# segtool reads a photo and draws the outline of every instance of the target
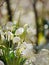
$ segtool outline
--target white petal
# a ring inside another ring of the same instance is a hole
[[[8,40],[12,40],[13,39],[13,35],[12,32],[8,31],[7,36],[8,36]]]
[[[16,30],[15,35],[20,35],[24,32],[24,28],[20,28]]]
[[[13,27],[13,23],[12,22],[8,22],[6,25],[6,29],[8,30],[12,30],[13,29],[12,25]]]
[[[27,29],[27,33],[33,35],[31,34],[36,35],[36,29],[34,29],[31,27]]]
[[[20,37],[14,37],[13,39],[13,43],[18,43],[20,41]]]

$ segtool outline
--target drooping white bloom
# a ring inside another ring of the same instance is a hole
[[[33,55],[33,51],[31,49],[25,48],[27,49],[23,50],[22,55],[26,57],[27,58],[31,57]]]
[[[20,28],[16,30],[15,35],[20,35],[24,32],[24,28]]]
[[[24,43],[22,44],[26,46],[26,48],[30,49],[34,48],[33,47],[31,43],[22,42]]]
[[[23,43],[20,47],[20,51],[23,52],[21,54],[26,57],[27,57],[27,58],[32,56],[33,52],[33,48],[32,44],[24,42]]]
[[[20,42],[20,37],[15,37],[14,36],[13,41],[14,44]]]
[[[33,47],[31,43],[23,42],[23,44],[21,44],[20,48],[22,48],[22,47],[26,49],[26,48],[30,49],[34,48]]]
[[[12,32],[8,31],[7,33],[8,39],[8,41],[13,39],[13,35]]]
[[[48,29],[48,25],[47,24],[43,26],[45,27],[43,28]]]
[[[32,35],[36,35],[36,29],[34,29],[31,27],[30,26],[27,30],[27,33]]]
[[[6,25],[6,29],[9,30],[13,30],[13,26],[12,28],[13,24],[12,22],[8,22]]]

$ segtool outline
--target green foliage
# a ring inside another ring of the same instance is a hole
[[[9,48],[2,45],[0,45],[0,49],[2,49],[2,55],[0,57],[1,57],[0,60],[2,60],[3,59],[7,63],[7,65],[23,65],[25,62],[26,61],[26,58],[22,57],[18,49],[16,50],[16,54],[14,53],[14,50],[12,48]],[[1,59],[2,58],[2,59]]]
[[[5,62],[6,65],[23,65],[25,63],[26,60],[26,58],[23,57],[20,52],[20,49],[16,49],[14,48],[13,39],[12,40],[10,38],[8,38],[8,35],[11,33],[8,34],[8,31],[3,31],[5,34],[3,34],[4,39],[2,40],[2,37],[1,36],[2,34],[0,35],[0,48],[2,51],[1,55],[0,55],[0,60],[3,60]],[[19,16],[18,22],[16,24],[13,24],[13,30],[12,31],[10,31],[13,34],[13,38],[16,36],[15,34],[16,30],[20,27],[20,16]],[[23,39],[24,41],[26,36],[26,28],[23,27],[24,28],[24,32],[20,35],[17,36],[17,37],[20,37],[21,38],[21,40]],[[2,32],[1,32],[2,33]],[[6,32],[6,33],[5,32]],[[9,39],[9,40],[8,40]],[[20,41],[21,42],[21,41]],[[15,49],[15,50],[14,49]]]

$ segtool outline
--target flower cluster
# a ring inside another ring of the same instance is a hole
[[[33,29],[32,27],[27,24],[24,25],[24,26],[20,26],[19,23],[17,23],[16,24],[14,22],[7,22],[4,26],[0,27],[0,47],[1,47],[1,55],[3,55],[5,53],[5,56],[7,56],[7,53],[8,53],[8,55],[10,54],[11,55],[12,54],[12,56],[10,56],[10,58],[13,58],[13,53],[16,56],[18,55],[18,58],[19,56],[21,57],[22,56],[22,57],[29,58],[33,55],[32,49],[33,50],[33,46],[32,46],[32,43],[35,43],[35,41],[34,41],[34,37],[36,35],[36,29]],[[3,52],[2,52],[2,49],[3,49]],[[4,46],[5,46],[5,49]],[[3,48],[4,48],[4,49]],[[6,50],[5,50],[6,49]],[[31,53],[31,54],[30,53]],[[8,57],[9,57],[9,56]],[[8,58],[7,59],[8,59]],[[10,59],[9,59],[10,60]],[[23,59],[22,59],[23,60]],[[8,62],[7,62],[8,63]],[[19,63],[19,62],[18,62]]]

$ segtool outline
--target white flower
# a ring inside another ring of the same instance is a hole
[[[21,54],[26,57],[31,57],[33,53],[33,48],[32,44],[24,42],[23,43],[20,47],[20,51],[23,52]]]
[[[27,33],[32,35],[36,35],[36,29],[34,29],[31,27],[30,26],[27,30]]]
[[[15,35],[20,35],[24,32],[24,28],[20,28],[16,30]]]
[[[13,30],[13,26],[12,28],[13,24],[12,22],[8,22],[6,25],[6,29],[9,30]]]
[[[43,26],[45,27],[43,28],[48,29],[48,25],[47,24]]]
[[[8,31],[7,33],[8,39],[8,41],[13,39],[13,35],[12,32]]]
[[[14,37],[13,39],[13,43],[17,43],[20,42],[20,37]]]
[[[30,43],[23,42],[23,44],[26,48],[31,49],[33,48],[32,44]]]
[[[23,44],[21,44],[20,49],[22,48],[27,49],[33,49],[33,47],[31,43],[23,42]],[[22,49],[22,51],[23,51],[23,50]]]
[[[26,48],[26,49],[22,51],[22,55],[26,57],[27,58],[31,57],[33,55],[33,51],[30,49]]]

